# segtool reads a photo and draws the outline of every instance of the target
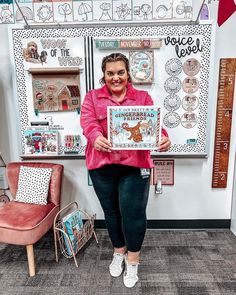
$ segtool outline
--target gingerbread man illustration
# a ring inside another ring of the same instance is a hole
[[[139,128],[140,128],[141,124],[141,122],[138,122],[136,126],[132,127],[131,126],[130,128],[128,123],[124,123],[122,124],[122,128],[126,130],[127,131],[131,132],[131,134],[129,138],[128,138],[129,140],[133,139],[134,142],[138,142],[143,141],[142,139],[142,135]]]

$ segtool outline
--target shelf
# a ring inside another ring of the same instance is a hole
[[[61,74],[74,74],[78,73],[78,75],[81,71],[82,70],[78,67],[60,67],[56,68],[29,68],[28,71],[29,73],[34,74],[54,74],[52,73]]]
[[[77,154],[67,155],[61,154],[63,155],[43,155],[39,156],[27,155],[20,155],[20,158],[23,160],[36,160],[41,159],[39,160],[46,159],[74,159],[83,160],[85,159],[85,155]],[[207,154],[197,155],[199,154],[193,155],[189,155],[173,154],[163,153],[159,153],[157,154],[152,154],[151,157],[153,159],[172,158],[186,158],[203,159],[208,157]]]
[[[83,155],[75,154],[67,155],[61,154],[63,155],[42,155],[38,156],[28,155],[20,155],[20,158],[23,160],[37,160],[41,159],[39,160],[46,159],[85,159],[85,156]]]

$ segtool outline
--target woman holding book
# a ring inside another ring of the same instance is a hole
[[[113,259],[109,267],[110,274],[114,277],[120,276],[125,268],[123,279],[125,287],[133,287],[138,280],[138,267],[141,247],[144,239],[146,228],[146,208],[149,192],[150,168],[154,167],[150,156],[150,151],[146,150],[112,150],[111,145],[107,138],[107,106],[148,106],[153,105],[153,101],[149,94],[145,91],[136,89],[132,86],[129,71],[129,62],[125,55],[118,53],[113,53],[103,58],[102,65],[103,76],[100,81],[103,85],[101,88],[89,91],[86,95],[81,110],[81,125],[83,129],[83,133],[87,139],[86,156],[86,164],[96,193],[104,212],[106,224],[111,241],[114,248]],[[162,128],[162,136],[159,146],[159,151],[167,151],[171,144],[166,131]]]

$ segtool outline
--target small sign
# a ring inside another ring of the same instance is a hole
[[[153,183],[154,185],[158,183],[158,181],[161,181],[161,184],[164,185],[174,185],[174,160],[166,160],[161,159],[163,160],[154,160],[153,177]]]
[[[187,139],[187,144],[191,145],[192,144],[197,144],[197,139],[193,138],[189,138],[191,139]]]
[[[154,48],[158,48],[162,47],[162,39],[131,39],[129,40],[125,39],[121,39],[123,40],[120,40],[120,48],[123,49],[145,49]]]
[[[154,49],[161,48],[162,46],[162,39],[160,38],[156,38],[154,39],[123,39],[119,40],[105,39],[97,39],[95,42],[96,48],[101,49]]]
[[[109,40],[96,40],[96,48],[103,49],[115,49],[119,48],[119,41],[117,40],[111,40],[107,39]]]

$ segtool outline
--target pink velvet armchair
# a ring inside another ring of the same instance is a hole
[[[35,273],[34,251],[33,246],[52,226],[54,218],[59,210],[60,202],[62,177],[63,173],[63,166],[58,164],[33,162],[14,162],[8,164],[6,170],[9,187],[13,200],[0,207],[0,243],[14,244],[19,245],[25,245],[27,250],[27,254],[29,270],[29,275],[34,277]],[[42,168],[52,168],[52,172],[49,186],[48,201],[47,205],[41,205],[18,202],[14,201],[17,192],[20,166],[24,166]]]

